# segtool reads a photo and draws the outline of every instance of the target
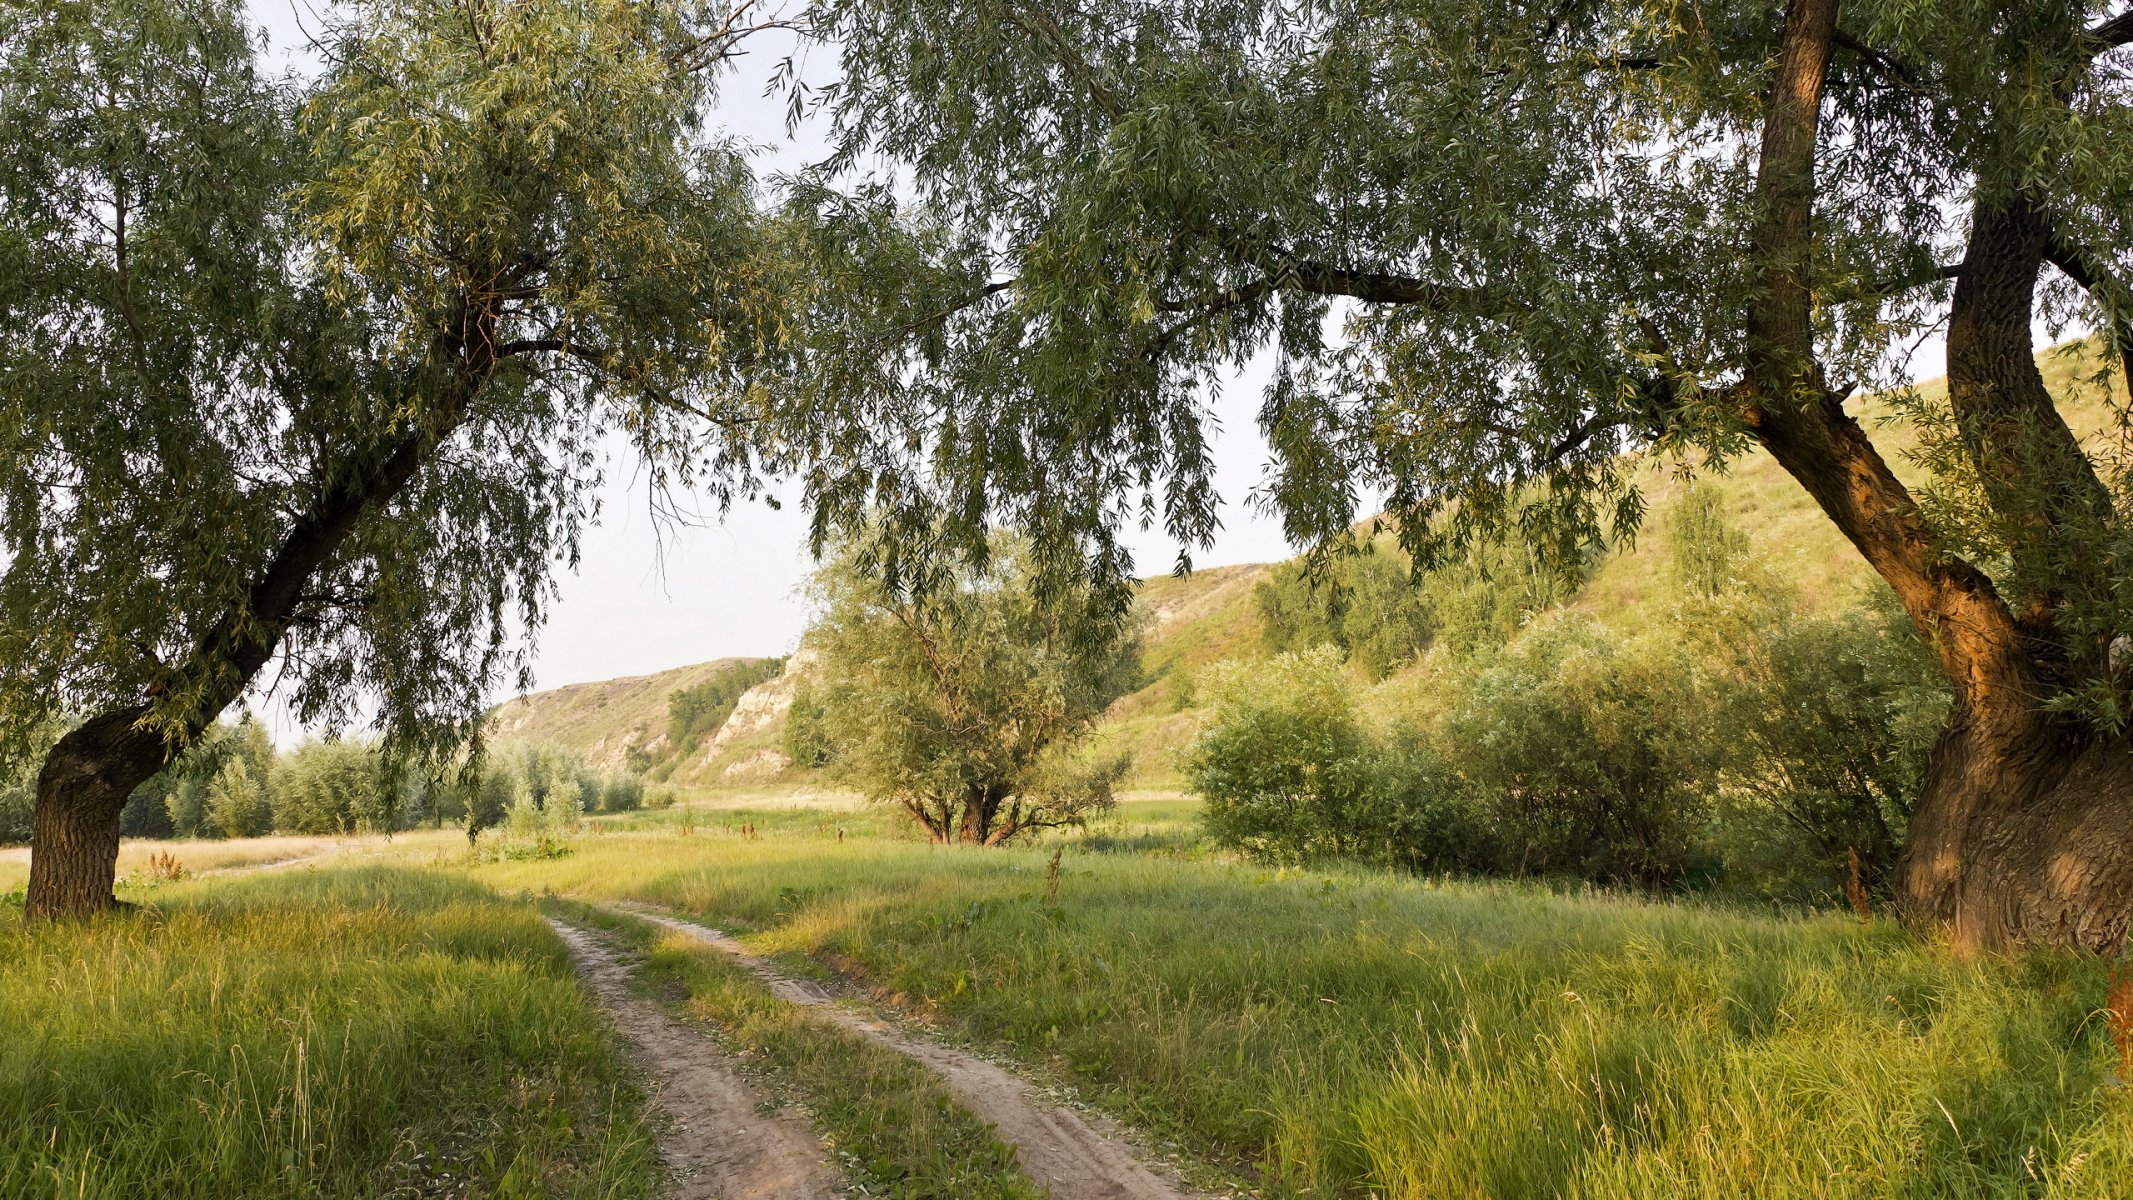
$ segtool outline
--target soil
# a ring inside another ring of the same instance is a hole
[[[654,1077],[653,1101],[673,1118],[660,1147],[674,1183],[670,1193],[677,1200],[830,1200],[839,1195],[827,1166],[825,1149],[802,1118],[771,1110],[711,1038],[664,1013],[657,1004],[631,990],[631,968],[623,956],[589,931],[550,921],[571,952],[588,989],[600,1000]]]
[[[774,965],[718,931],[645,907],[632,905],[625,911],[696,939],[725,953],[761,979],[775,995],[793,1004],[811,1006],[842,1027],[921,1062],[933,1070],[968,1111],[993,1124],[999,1137],[1015,1146],[1021,1169],[1056,1200],[1193,1200],[1195,1195],[1161,1168],[1144,1160],[1115,1122],[1049,1101],[1035,1086],[991,1062],[831,1002],[832,996],[816,983],[784,976]]]

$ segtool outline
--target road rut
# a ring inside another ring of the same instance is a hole
[[[999,1137],[1015,1145],[1022,1170],[1057,1200],[1198,1200],[1195,1194],[1140,1158],[1114,1122],[1053,1103],[1028,1082],[986,1060],[916,1036],[887,1023],[830,1003],[831,996],[814,983],[785,976],[770,962],[718,931],[646,906],[629,905],[620,910],[698,940],[726,954],[763,981],[775,995],[791,1003],[816,1007],[824,1016],[851,1031],[915,1059],[933,1070],[967,1109],[993,1124]]]
[[[830,1200],[839,1195],[825,1162],[825,1151],[813,1132],[800,1119],[763,1112],[760,1097],[709,1036],[672,1018],[630,988],[631,968],[623,957],[591,932],[553,920],[549,921],[569,950],[587,987],[598,997],[656,1079],[652,1098],[674,1118],[660,1149],[674,1180],[675,1200]]]

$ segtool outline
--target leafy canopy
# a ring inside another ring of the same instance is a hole
[[[2131,23],[2101,3],[1847,3],[1813,163],[1812,235],[1801,252],[1766,239],[1756,156],[1784,19],[1767,4],[1446,0],[1004,3],[999,0],[826,0],[817,31],[840,47],[844,79],[818,96],[840,138],[832,172],[883,156],[906,174],[917,200],[901,206],[886,185],[826,196],[824,292],[838,297],[856,352],[823,364],[880,435],[819,460],[809,482],[833,507],[913,495],[970,544],[996,519],[1028,528],[1040,553],[1116,570],[1120,522],[1144,516],[1194,545],[1214,529],[1206,388],[1262,352],[1276,361],[1259,419],[1275,452],[1266,494],[1299,544],[1338,543],[1379,498],[1420,560],[1506,526],[1564,560],[1643,516],[1624,450],[1723,460],[1749,433],[1736,388],[1766,351],[1755,330],[1773,270],[1808,278],[1811,350],[1838,391],[1898,379],[1911,343],[1941,312],[1971,200],[2016,190],[2051,196],[2062,234],[2107,265],[2128,262],[2133,109],[2125,103]],[[2102,322],[2111,291],[2059,287],[2056,312]]]
[[[625,429],[662,480],[701,483],[723,499],[751,486],[761,395],[747,381],[782,345],[781,259],[740,150],[702,122],[716,72],[740,32],[722,9],[660,0],[369,0],[346,7],[323,39],[328,68],[314,80],[262,74],[236,0],[0,0],[0,394],[0,742],[21,750],[54,715],[133,710],[177,745],[208,724],[278,652],[278,680],[302,720],[345,721],[368,696],[396,746],[434,752],[471,734],[491,687],[526,661],[509,635],[540,626],[552,563],[573,561],[599,473],[598,438]]]

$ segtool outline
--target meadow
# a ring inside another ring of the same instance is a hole
[[[1848,912],[1767,911],[1599,892],[1557,894],[1537,885],[1428,880],[1363,870],[1264,870],[1193,851],[1185,806],[1163,801],[1094,839],[1064,842],[1054,901],[1048,847],[971,851],[849,833],[841,843],[786,811],[764,810],[751,833],[705,827],[585,838],[563,859],[483,865],[474,875],[494,887],[649,902],[714,922],[798,970],[843,974],[893,1010],[1013,1060],[1273,1196],[1504,1197],[2122,1197],[2133,1193],[2133,1097],[2118,1083],[2101,962],[2051,954],[1961,961],[1882,920],[1863,925]]]
[[[652,1126],[630,1072],[537,907],[445,873],[401,866],[277,871],[126,890],[137,910],[67,927],[24,926],[20,908],[0,921],[0,1151],[0,1195],[12,1197],[561,1197],[620,1200],[650,1195],[656,1179]]]
[[[1275,1197],[2025,1197],[2111,1200],[2133,1194],[2133,1105],[2106,1012],[2107,964],[2055,953],[1961,959],[1878,918],[1543,886],[1422,878],[1360,868],[1264,869],[1209,851],[1187,800],[1142,797],[1102,828],[1017,849],[931,847],[881,810],[752,793],[735,802],[592,820],[558,857],[466,856],[437,834],[362,846],[363,859],[128,888],[138,911],[67,929],[32,929],[0,916],[0,1019],[13,1031],[0,1066],[0,1195],[650,1196],[658,1176],[640,1083],[541,915],[605,926],[640,952],[639,985],[736,1051],[774,1097],[797,1102],[868,1195],[1031,1198],[1004,1148],[922,1070],[780,1002],[718,955],[587,902],[626,900],[662,906],[724,928],[793,972],[855,989],[884,1011],[1005,1062],[1136,1127],[1203,1187]]]

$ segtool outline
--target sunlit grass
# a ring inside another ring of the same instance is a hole
[[[649,1194],[654,1162],[640,1103],[597,1013],[575,983],[568,959],[532,905],[501,900],[482,886],[434,872],[374,867],[245,876],[162,887],[144,909],[67,927],[25,926],[17,908],[0,922],[0,1195],[69,1197],[512,1196],[634,1197]]]
[[[1204,858],[1067,852],[1056,907],[1047,904],[1047,848],[974,852],[786,829],[751,838],[721,833],[601,838],[561,861],[487,866],[480,875],[503,886],[644,899],[747,930],[759,949],[835,965],[950,1033],[997,1045],[1208,1159],[1262,1172],[1270,1194],[1423,1197],[2117,1197],[2133,1196],[2133,1097],[2110,1083],[2102,964],[2058,955],[1961,962],[1885,923],[1864,927],[1844,913],[1782,915],[1615,895],[1558,895],[1528,886],[1438,883],[1366,871],[1272,872]]]

